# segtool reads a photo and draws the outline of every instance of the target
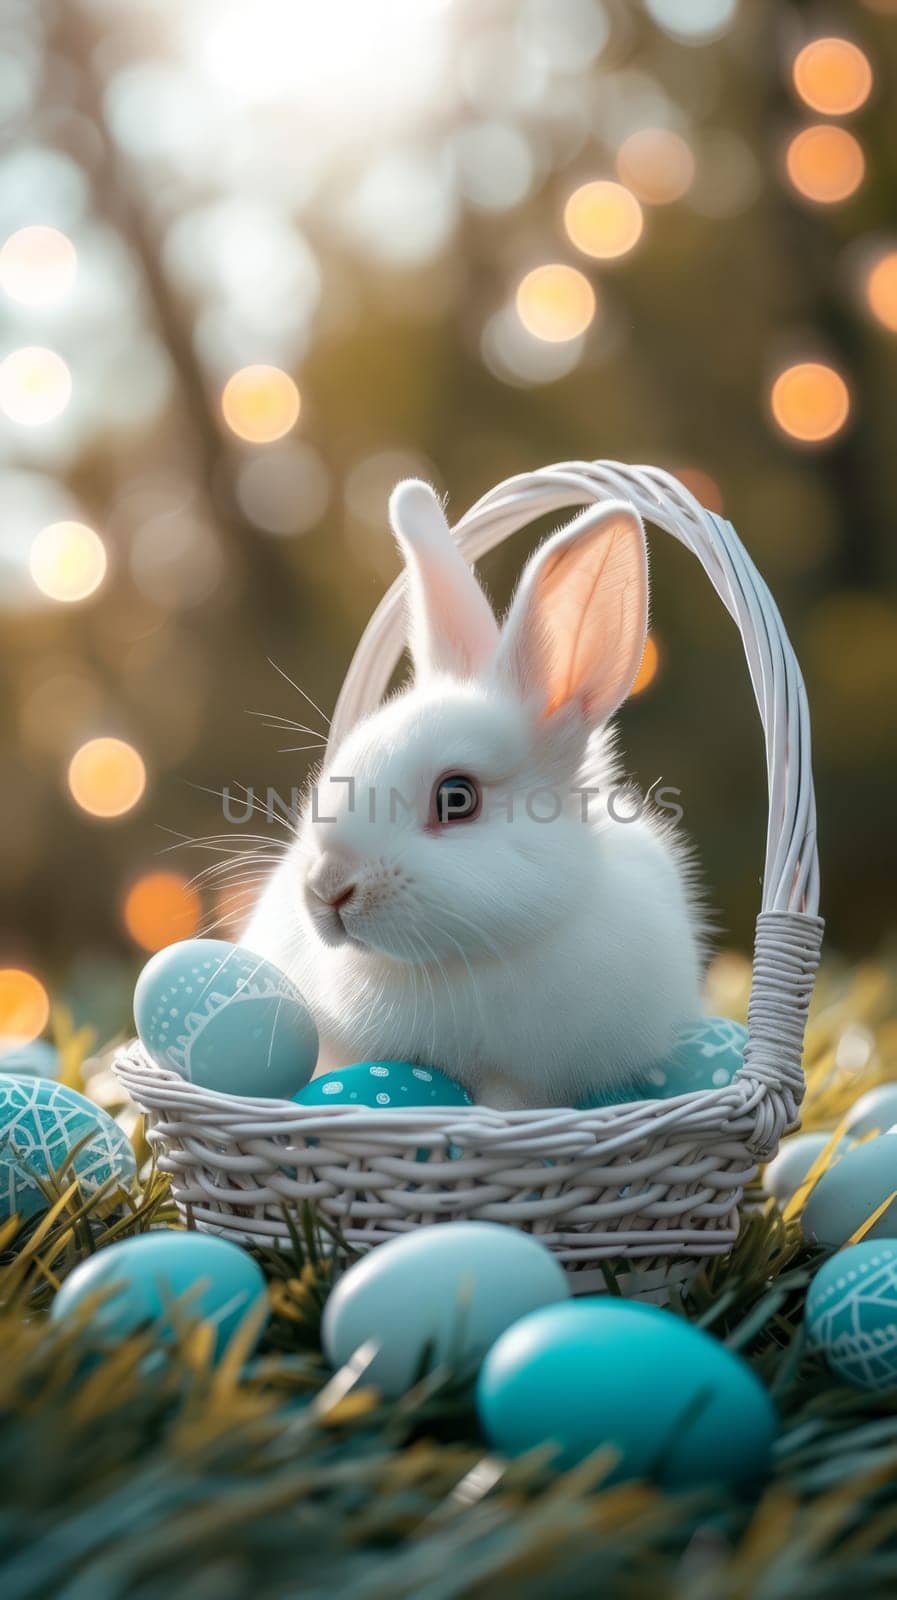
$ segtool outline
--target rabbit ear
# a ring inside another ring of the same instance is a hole
[[[465,677],[475,676],[492,657],[499,641],[498,625],[486,597],[454,541],[434,489],[420,480],[407,480],[399,484],[390,498],[390,521],[406,566],[409,604],[409,642],[416,678],[434,671]]]
[[[628,693],[640,666],[646,642],[648,591],[646,543],[642,523],[634,507],[624,503],[603,504],[584,511],[570,525],[550,538],[537,552],[526,569],[505,624],[497,659],[498,674],[525,700],[534,704],[541,719],[575,706],[586,723],[597,726],[607,721]]]

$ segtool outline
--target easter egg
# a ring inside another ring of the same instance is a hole
[[[0,1047],[0,1073],[32,1074],[49,1078],[58,1078],[61,1064],[58,1053],[54,1046],[44,1040],[37,1039],[28,1041],[6,1040]]]
[[[498,1339],[483,1362],[477,1386],[477,1407],[484,1433],[494,1448],[511,1457],[550,1442],[558,1447],[557,1466],[568,1469],[604,1445],[619,1453],[614,1479],[655,1477],[667,1487],[681,1489],[722,1482],[732,1488],[748,1487],[766,1473],[776,1429],[776,1415],[767,1391],[744,1361],[702,1330],[657,1307],[616,1298],[591,1297],[539,1310],[522,1318]]]
[[[387,1108],[393,1110],[414,1107],[458,1106],[473,1104],[471,1098],[464,1088],[439,1070],[399,1061],[360,1062],[316,1077],[293,1097],[299,1104],[321,1106],[337,1104]]]
[[[565,1273],[551,1253],[532,1236],[499,1224],[486,1222],[455,1222],[421,1227],[375,1248],[348,1269],[327,1300],[321,1325],[325,1355],[336,1368],[346,1363],[361,1345],[371,1340],[379,1347],[366,1377],[389,1398],[403,1394],[427,1366],[449,1361],[455,1371],[469,1372],[501,1333],[526,1312],[566,1299],[570,1291]]]
[[[670,1098],[695,1091],[725,1087],[730,1083],[742,1065],[748,1032],[742,1024],[727,1018],[703,1017],[681,1029],[671,1053],[645,1071],[644,1098]]]
[[[897,1189],[897,1138],[886,1134],[849,1149],[829,1171],[825,1172],[808,1196],[801,1218],[803,1233],[810,1242],[833,1248],[840,1248]],[[893,1201],[865,1236],[871,1239],[893,1237],[897,1232],[897,1201]]]
[[[805,1321],[808,1345],[823,1355],[831,1369],[850,1384],[869,1389],[883,1389],[897,1386],[897,1239],[864,1240],[837,1253],[821,1267],[807,1293]]]
[[[194,1231],[154,1230],[108,1246],[79,1264],[62,1285],[52,1305],[52,1318],[57,1321],[74,1318],[94,1295],[100,1297],[97,1304],[83,1313],[87,1319],[87,1335],[91,1344],[107,1350],[146,1324],[154,1324],[165,1341],[171,1339],[176,1330],[199,1318],[214,1328],[216,1352],[219,1356],[247,1314],[267,1304],[267,1288],[262,1270],[246,1252],[227,1240]]]
[[[208,1089],[254,1097],[288,1098],[309,1079],[317,1059],[318,1032],[302,997],[289,978],[270,963],[247,950],[220,940],[194,939],[170,945],[156,954],[142,970],[135,992],[134,1011],[138,1034],[149,1055],[159,1064]]]
[[[75,1147],[81,1145],[61,1180],[66,1185],[77,1175],[85,1196],[93,1194],[113,1179],[124,1185],[136,1177],[136,1158],[127,1136],[106,1112],[76,1091],[39,1075],[0,1074],[0,1219],[16,1214],[25,1219],[49,1208],[40,1182],[48,1183]]]
[[[775,1157],[765,1168],[762,1181],[765,1192],[773,1197],[782,1205],[786,1204],[800,1187],[817,1158],[830,1142],[830,1134],[823,1132],[808,1132],[798,1134],[783,1140]],[[832,1152],[831,1162],[839,1158],[839,1151]]]
[[[846,1122],[846,1133],[855,1140],[871,1133],[881,1134],[890,1130],[897,1121],[897,1083],[885,1083],[871,1089],[857,1100],[848,1114]]]

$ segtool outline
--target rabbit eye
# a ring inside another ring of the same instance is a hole
[[[441,826],[471,820],[479,814],[483,794],[478,783],[471,775],[457,773],[444,776],[434,785],[432,811],[435,822]]]

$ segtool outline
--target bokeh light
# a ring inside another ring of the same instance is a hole
[[[672,469],[673,474],[695,497],[706,509],[720,515],[724,508],[723,496],[719,485],[713,477],[702,468],[691,466],[676,467]]]
[[[30,1042],[42,1033],[49,1019],[50,1007],[47,991],[38,978],[27,970],[12,967],[0,969],[0,1041],[21,1043]]]
[[[142,797],[146,784],[146,772],[143,760],[135,748],[121,739],[110,737],[99,737],[87,741],[74,753],[68,768],[68,783],[71,794],[78,806],[90,815],[102,818],[114,818],[129,812]]]
[[[871,267],[866,278],[865,289],[867,303],[872,313],[888,331],[897,332],[897,250],[893,250],[880,257]]]
[[[836,37],[823,37],[811,41],[801,49],[794,61],[792,71],[794,85],[797,93],[807,106],[823,115],[840,116],[854,112],[866,102],[872,87],[872,70],[868,59],[860,48],[847,39]]]
[[[516,295],[517,314],[526,330],[536,338],[551,343],[560,343],[577,338],[585,332],[593,321],[597,306],[595,293],[588,279],[577,269],[563,263],[549,263],[536,268],[527,273],[519,284]]]
[[[844,379],[834,368],[819,362],[804,362],[788,367],[778,375],[772,387],[770,401],[773,417],[784,433],[801,442],[814,443],[826,441],[836,435],[847,421],[850,408],[849,392]]]
[[[159,870],[144,874],[130,888],[125,896],[122,909],[124,924],[130,936],[142,950],[154,952],[175,941],[192,937],[200,928],[202,909],[200,893],[178,872]]]
[[[38,426],[51,422],[62,414],[69,402],[72,390],[71,374],[65,362],[55,351],[44,347],[32,346],[18,349],[10,353],[0,365],[0,408],[11,421],[27,426]]]
[[[685,43],[702,44],[720,36],[731,25],[737,10],[738,0],[644,0],[645,8],[654,21],[669,34]]]
[[[242,509],[255,525],[269,533],[282,536],[301,534],[316,526],[325,514],[331,498],[331,475],[319,452],[307,441],[297,441],[257,455],[243,464],[238,475],[237,494]]]
[[[605,180],[598,180],[581,185],[570,196],[564,209],[564,224],[571,242],[585,254],[598,259],[613,259],[624,255],[633,249],[642,235],[644,223],[642,209],[634,194],[622,184]]]
[[[31,547],[29,562],[31,575],[37,588],[50,599],[69,603],[81,601],[95,592],[103,581],[107,568],[106,550],[100,537],[91,527],[76,521],[61,521],[47,525],[36,535]]]
[[[279,367],[263,364],[255,364],[240,369],[229,378],[222,393],[221,405],[225,423],[238,438],[254,444],[271,443],[283,437],[293,428],[299,416],[301,403],[299,391],[293,379]]]
[[[42,306],[52,304],[64,298],[73,285],[77,271],[77,255],[72,241],[58,229],[41,225],[23,227],[8,237],[0,250],[0,287],[12,299],[28,306]]]
[[[616,168],[619,179],[645,204],[660,205],[673,203],[688,192],[695,178],[695,158],[690,146],[682,135],[668,129],[647,127],[631,133],[622,143],[617,153]]]
[[[793,186],[803,197],[820,204],[832,204],[844,201],[859,188],[865,173],[865,160],[861,146],[853,135],[844,128],[827,124],[817,124],[801,130],[788,144],[785,159],[787,174]]]
[[[659,653],[657,644],[653,634],[649,634],[646,640],[645,648],[641,664],[630,691],[631,697],[640,694],[653,682],[657,674],[659,665]]]

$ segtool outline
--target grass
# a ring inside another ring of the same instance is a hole
[[[260,1256],[270,1284],[273,1320],[249,1363],[238,1349],[215,1368],[206,1329],[192,1325],[146,1371],[153,1331],[138,1334],[104,1360],[86,1363],[75,1332],[47,1322],[46,1312],[59,1283],[83,1256],[129,1234],[175,1221],[165,1179],[151,1170],[140,1191],[106,1215],[60,1176],[58,1198],[39,1223],[0,1230],[0,1594],[13,1600],[287,1600],[455,1600],[576,1600],[597,1595],[616,1600],[822,1600],[893,1593],[897,1584],[897,1395],[867,1395],[838,1383],[803,1347],[802,1325],[805,1290],[818,1262],[801,1243],[798,1215],[787,1220],[767,1202],[750,1213],[732,1256],[709,1262],[674,1310],[703,1325],[749,1359],[773,1392],[782,1420],[773,1473],[759,1500],[742,1502],[711,1488],[701,1495],[669,1496],[646,1484],[609,1485],[605,1455],[564,1476],[553,1473],[544,1454],[509,1464],[490,1456],[478,1433],[468,1391],[444,1371],[431,1374],[400,1402],[384,1405],[355,1373],[330,1374],[320,1356],[318,1329],[331,1271],[327,1244],[310,1211],[299,1219],[288,1254]],[[890,969],[882,963],[851,973],[828,969],[808,1035],[805,1125],[833,1127],[860,1092],[897,1073],[897,1032]],[[737,1012],[743,1003],[744,967],[731,963],[716,968],[710,1006]]]

